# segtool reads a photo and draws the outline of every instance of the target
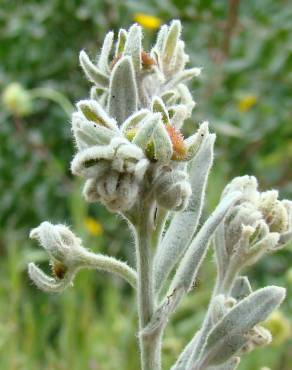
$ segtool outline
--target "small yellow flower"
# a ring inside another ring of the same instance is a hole
[[[159,18],[158,17],[143,13],[135,13],[133,17],[134,21],[138,23],[143,27],[152,30],[154,30],[160,27],[162,20]]]
[[[85,222],[84,220],[85,226],[85,227],[90,234],[95,236],[99,236],[102,235],[103,231],[103,229],[102,225],[93,218],[91,217],[86,217]]]
[[[283,313],[279,310],[277,310],[272,313],[268,319],[265,324],[265,327],[271,332],[273,339],[273,344],[279,346],[289,338],[291,337],[291,324],[287,317],[285,317]]]
[[[238,110],[243,113],[247,112],[256,104],[258,99],[256,95],[252,94],[248,94],[241,98],[238,103]]]

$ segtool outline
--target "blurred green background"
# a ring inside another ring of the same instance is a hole
[[[192,84],[192,91],[198,104],[187,127],[191,127],[204,120],[209,120],[213,131],[218,134],[215,164],[209,180],[206,214],[214,207],[225,183],[233,177],[247,173],[258,176],[262,189],[279,188],[282,197],[292,198],[292,128],[291,117],[292,79],[292,2],[283,0],[217,0],[142,0],[138,1],[90,0],[79,1],[75,0],[0,0],[0,87],[2,97],[0,111],[0,367],[5,370],[114,370],[135,370],[139,368],[135,331],[136,325],[135,298],[133,292],[122,282],[105,274],[83,271],[77,278],[74,287],[61,295],[48,295],[36,290],[27,278],[26,265],[31,259],[47,269],[46,256],[36,245],[28,240],[29,230],[44,220],[69,224],[85,241],[85,245],[97,251],[118,256],[134,264],[133,243],[124,222],[100,206],[89,206],[80,198],[81,183],[70,175],[69,165],[74,149],[71,136],[68,112],[72,103],[88,96],[89,85],[83,76],[78,64],[78,53],[83,47],[93,58],[98,51],[106,31],[128,26],[135,20],[145,26],[145,47],[151,45],[160,22],[168,22],[174,18],[181,18],[183,25],[183,35],[192,65],[203,66],[203,76]],[[268,324],[274,334],[275,342],[267,348],[258,350],[243,359],[240,370],[256,370],[266,366],[274,370],[292,370],[291,314],[292,310],[292,249],[289,245],[283,252],[265,258],[248,272],[254,288],[270,283],[285,286],[288,290],[288,297],[280,310],[275,313]],[[164,368],[168,369],[184,345],[201,322],[213,282],[215,267],[211,254],[201,270],[198,288],[191,293],[175,316],[167,332],[164,349]],[[148,19],[146,15],[157,17]]]

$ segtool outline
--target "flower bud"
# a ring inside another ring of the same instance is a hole
[[[142,179],[148,166],[148,161],[144,155],[143,151],[137,146],[120,137],[116,137],[111,140],[110,145],[97,146],[99,145],[93,146],[76,154],[71,164],[72,173],[87,178],[93,178],[101,176],[111,168],[121,173],[129,173],[134,174],[139,181]]]
[[[210,309],[211,309],[211,317],[213,324],[215,324],[220,320],[221,320],[226,313],[229,312],[232,307],[236,304],[236,300],[234,298],[230,297],[226,298],[223,294],[221,294],[214,297],[212,305]]]
[[[95,202],[99,201],[105,205],[110,211],[116,212],[129,210],[134,204],[137,199],[139,188],[139,184],[133,175],[128,173],[119,173],[121,172],[110,170],[112,171],[106,172],[101,178],[90,179],[86,181],[83,191],[83,195],[88,202]]]
[[[282,202],[278,200],[278,192],[274,190],[265,192],[260,195],[259,205],[258,207],[261,212],[271,231],[276,232],[282,233],[288,231],[288,214],[287,210]]]
[[[153,185],[154,191],[155,196],[158,204],[163,207],[167,209],[177,211],[185,209],[187,205],[192,192],[187,173],[184,171],[179,170],[175,170],[168,166],[164,166],[158,173]]]
[[[75,274],[80,264],[80,257],[85,249],[81,245],[81,240],[72,233],[69,228],[62,224],[54,225],[48,222],[42,222],[40,226],[30,231],[30,238],[37,240],[48,253],[50,258],[50,262],[52,269],[53,278],[46,274],[33,263],[29,263],[29,274],[31,278],[38,287],[43,290],[53,292],[58,292],[63,290],[67,287],[71,285]]]
[[[261,193],[257,190],[257,179],[251,176],[242,176],[234,179],[226,186],[223,192],[222,197],[231,191],[238,190],[242,192],[242,199],[240,203],[233,207],[225,221],[224,226],[224,233],[225,249],[230,257],[236,254],[241,261],[241,265],[249,265],[255,263],[264,253],[273,251],[280,248],[288,242],[292,237],[291,233],[292,223],[291,219],[292,209],[290,202],[286,200],[282,201],[278,200],[278,192],[274,190]]]
[[[103,174],[110,166],[110,161],[114,158],[114,153],[113,149],[109,146],[93,146],[80,152],[76,154],[71,164],[71,170],[73,174],[81,176],[87,178],[94,178],[99,176]]]
[[[59,270],[62,268],[66,269],[74,266],[75,259],[79,255],[81,248],[81,240],[75,236],[73,232],[66,226],[61,224],[55,225],[48,222],[43,222],[38,227],[31,230],[30,235],[30,239],[36,239],[47,252],[53,261],[58,263],[55,263]]]
[[[233,253],[233,249],[240,238],[242,233],[243,227],[249,226],[254,227],[257,221],[261,220],[262,216],[260,212],[254,207],[254,205],[248,202],[246,202],[241,204],[234,206],[230,213],[225,222],[226,228],[225,235],[226,245],[226,249],[229,253]]]
[[[19,83],[15,82],[16,83],[10,83],[4,90],[2,96],[2,100],[5,107],[12,113],[18,116],[24,116],[30,113],[32,109],[32,98],[29,92],[22,87]]]
[[[246,201],[255,202],[257,201],[259,197],[259,193],[257,189],[258,185],[257,180],[254,176],[250,176],[246,175],[245,176],[237,177],[232,180],[225,188],[222,194],[223,198],[227,193],[235,191],[239,191],[243,194],[242,198],[242,202]]]
[[[262,346],[268,345],[272,340],[272,336],[270,332],[262,326],[258,325],[257,325],[247,332],[246,336],[248,339],[247,343],[241,348],[240,353],[241,354],[248,353],[252,351],[256,348]]]

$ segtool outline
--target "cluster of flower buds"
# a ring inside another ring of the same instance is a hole
[[[207,324],[203,330],[209,327],[209,333],[206,337],[205,345],[201,348],[197,343],[197,348],[201,349],[195,366],[186,368],[196,370],[208,368],[215,370],[219,368],[226,369],[228,368],[235,369],[240,360],[238,356],[251,351],[257,347],[266,345],[270,343],[272,338],[271,333],[258,323],[266,320],[273,310],[278,307],[285,297],[285,289],[273,286],[266,287],[253,292],[250,290],[246,297],[242,298],[242,292],[238,291],[246,284],[242,284],[242,279],[247,279],[244,277],[239,277],[240,281],[232,293],[240,296],[237,299],[220,294],[214,297],[209,310],[210,314]],[[191,357],[188,364],[192,364],[196,359]]]
[[[292,202],[287,200],[279,200],[277,191],[273,190],[264,192],[259,192],[256,178],[250,176],[236,177],[232,182],[227,185],[223,193],[223,197],[228,193],[236,190],[242,192],[242,200],[233,207],[221,228],[218,232],[222,234],[220,240],[224,243],[219,247],[224,249],[223,253],[226,253],[229,258],[237,259],[241,266],[253,264],[266,252],[272,252],[281,247],[292,238]]]
[[[136,272],[125,263],[114,258],[101,254],[96,254],[91,252],[82,246],[82,240],[75,235],[67,226],[60,224],[55,225],[48,222],[43,222],[38,227],[33,229],[30,233],[30,238],[37,240],[48,254],[52,271],[52,276],[49,276],[33,263],[29,264],[28,269],[30,277],[39,289],[49,292],[60,292],[73,284],[74,277],[79,270],[83,268],[91,268],[112,273],[118,275],[126,280],[134,287],[136,286]]]
[[[80,257],[83,253],[84,248],[81,245],[81,240],[75,236],[69,228],[62,224],[54,225],[48,222],[43,222],[38,227],[33,229],[30,233],[30,238],[37,240],[49,255],[53,278],[48,276],[33,263],[29,263],[29,273],[31,278],[39,288],[46,291],[55,292],[61,291],[71,284],[77,270],[80,264]]]
[[[147,172],[157,203],[162,207],[172,210],[181,210],[187,206],[191,191],[185,163],[194,157],[208,133],[208,123],[203,123],[195,134],[185,140],[180,130],[185,119],[189,117],[195,104],[187,87],[184,82],[201,73],[199,68],[185,69],[188,58],[184,51],[184,42],[180,39],[181,25],[179,21],[173,21],[170,26],[163,26],[158,35],[156,43],[148,54],[142,47],[142,28],[135,23],[128,31],[121,29],[115,47],[113,46],[114,34],[110,31],[106,36],[97,63],[92,63],[84,50],[80,54],[80,63],[87,77],[94,85],[91,90],[91,96],[89,100],[80,101],[72,118],[72,127],[78,151],[71,165],[72,173],[87,178],[84,190],[85,199],[90,202],[100,201],[111,211],[122,212],[131,209],[138,199]]]
[[[71,168],[72,172],[87,179],[83,192],[86,200],[90,202],[100,201],[106,205],[110,210],[117,211],[121,211],[129,209],[135,203],[140,183],[143,178],[149,162],[141,148],[133,144],[121,135],[115,122],[109,118],[99,105],[94,101],[87,101],[78,103],[79,112],[73,115],[73,129],[77,145],[80,150],[72,161]]]
[[[183,83],[200,74],[201,68],[186,69],[186,64],[189,59],[184,50],[184,43],[181,39],[181,22],[175,19],[170,26],[165,25],[161,27],[155,44],[149,53],[144,50],[142,44],[142,28],[136,24],[132,25],[128,31],[120,29],[117,41],[114,48],[114,32],[109,32],[106,36],[96,64],[91,62],[84,50],[80,52],[80,63],[87,77],[94,85],[91,92],[91,97],[101,101],[103,105],[109,105],[111,113],[117,112],[112,104],[115,100],[128,100],[128,105],[133,107],[132,111],[150,106],[153,95],[160,96],[169,106],[179,103],[186,105],[190,114],[194,104],[190,92]],[[127,112],[124,112],[123,120],[127,119]],[[122,112],[118,111],[119,117]]]

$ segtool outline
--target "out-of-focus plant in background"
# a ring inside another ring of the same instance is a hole
[[[239,1],[177,0],[125,1],[103,0],[69,1],[55,0],[40,2],[35,0],[17,1],[0,0],[0,88],[1,93],[0,130],[0,367],[7,370],[36,369],[59,370],[76,369],[111,370],[126,364],[126,370],[136,370],[139,358],[133,334],[136,320],[132,293],[120,281],[88,272],[81,274],[76,281],[74,290],[69,290],[61,296],[48,296],[32,289],[26,275],[25,266],[30,259],[37,260],[41,264],[45,257],[40,251],[27,244],[28,231],[45,219],[71,224],[93,250],[133,259],[132,241],[121,226],[123,221],[107,212],[103,207],[88,207],[80,197],[80,183],[71,177],[68,164],[73,152],[68,112],[75,101],[86,96],[88,85],[82,77],[78,64],[78,52],[82,46],[94,59],[94,51],[99,49],[104,33],[109,29],[127,27],[135,20],[145,28],[145,44],[151,45],[156,30],[160,24],[174,18],[181,18],[184,28],[184,36],[191,59],[191,65],[204,65],[201,81],[194,83],[191,90],[199,104],[188,124],[190,128],[207,118],[218,135],[216,161],[209,183],[209,193],[218,195],[229,178],[247,173],[256,174],[265,189],[279,187],[282,197],[292,198],[292,126],[291,122],[292,74],[292,7],[290,1],[278,0]],[[250,370],[258,369],[266,363],[273,364],[273,370],[290,370],[292,361],[291,318],[292,302],[291,247],[279,254],[267,257],[251,272],[259,287],[271,283],[288,287],[288,297],[281,310],[274,314],[266,324],[274,335],[274,346],[254,352],[242,361],[241,369]],[[199,326],[208,298],[206,292],[211,285],[213,260],[209,259],[202,270],[196,293],[185,300],[183,308],[174,318],[164,350],[169,366],[191,335],[189,322],[195,312]],[[217,200],[215,195],[207,203],[211,209]],[[123,318],[132,316],[132,326]]]

